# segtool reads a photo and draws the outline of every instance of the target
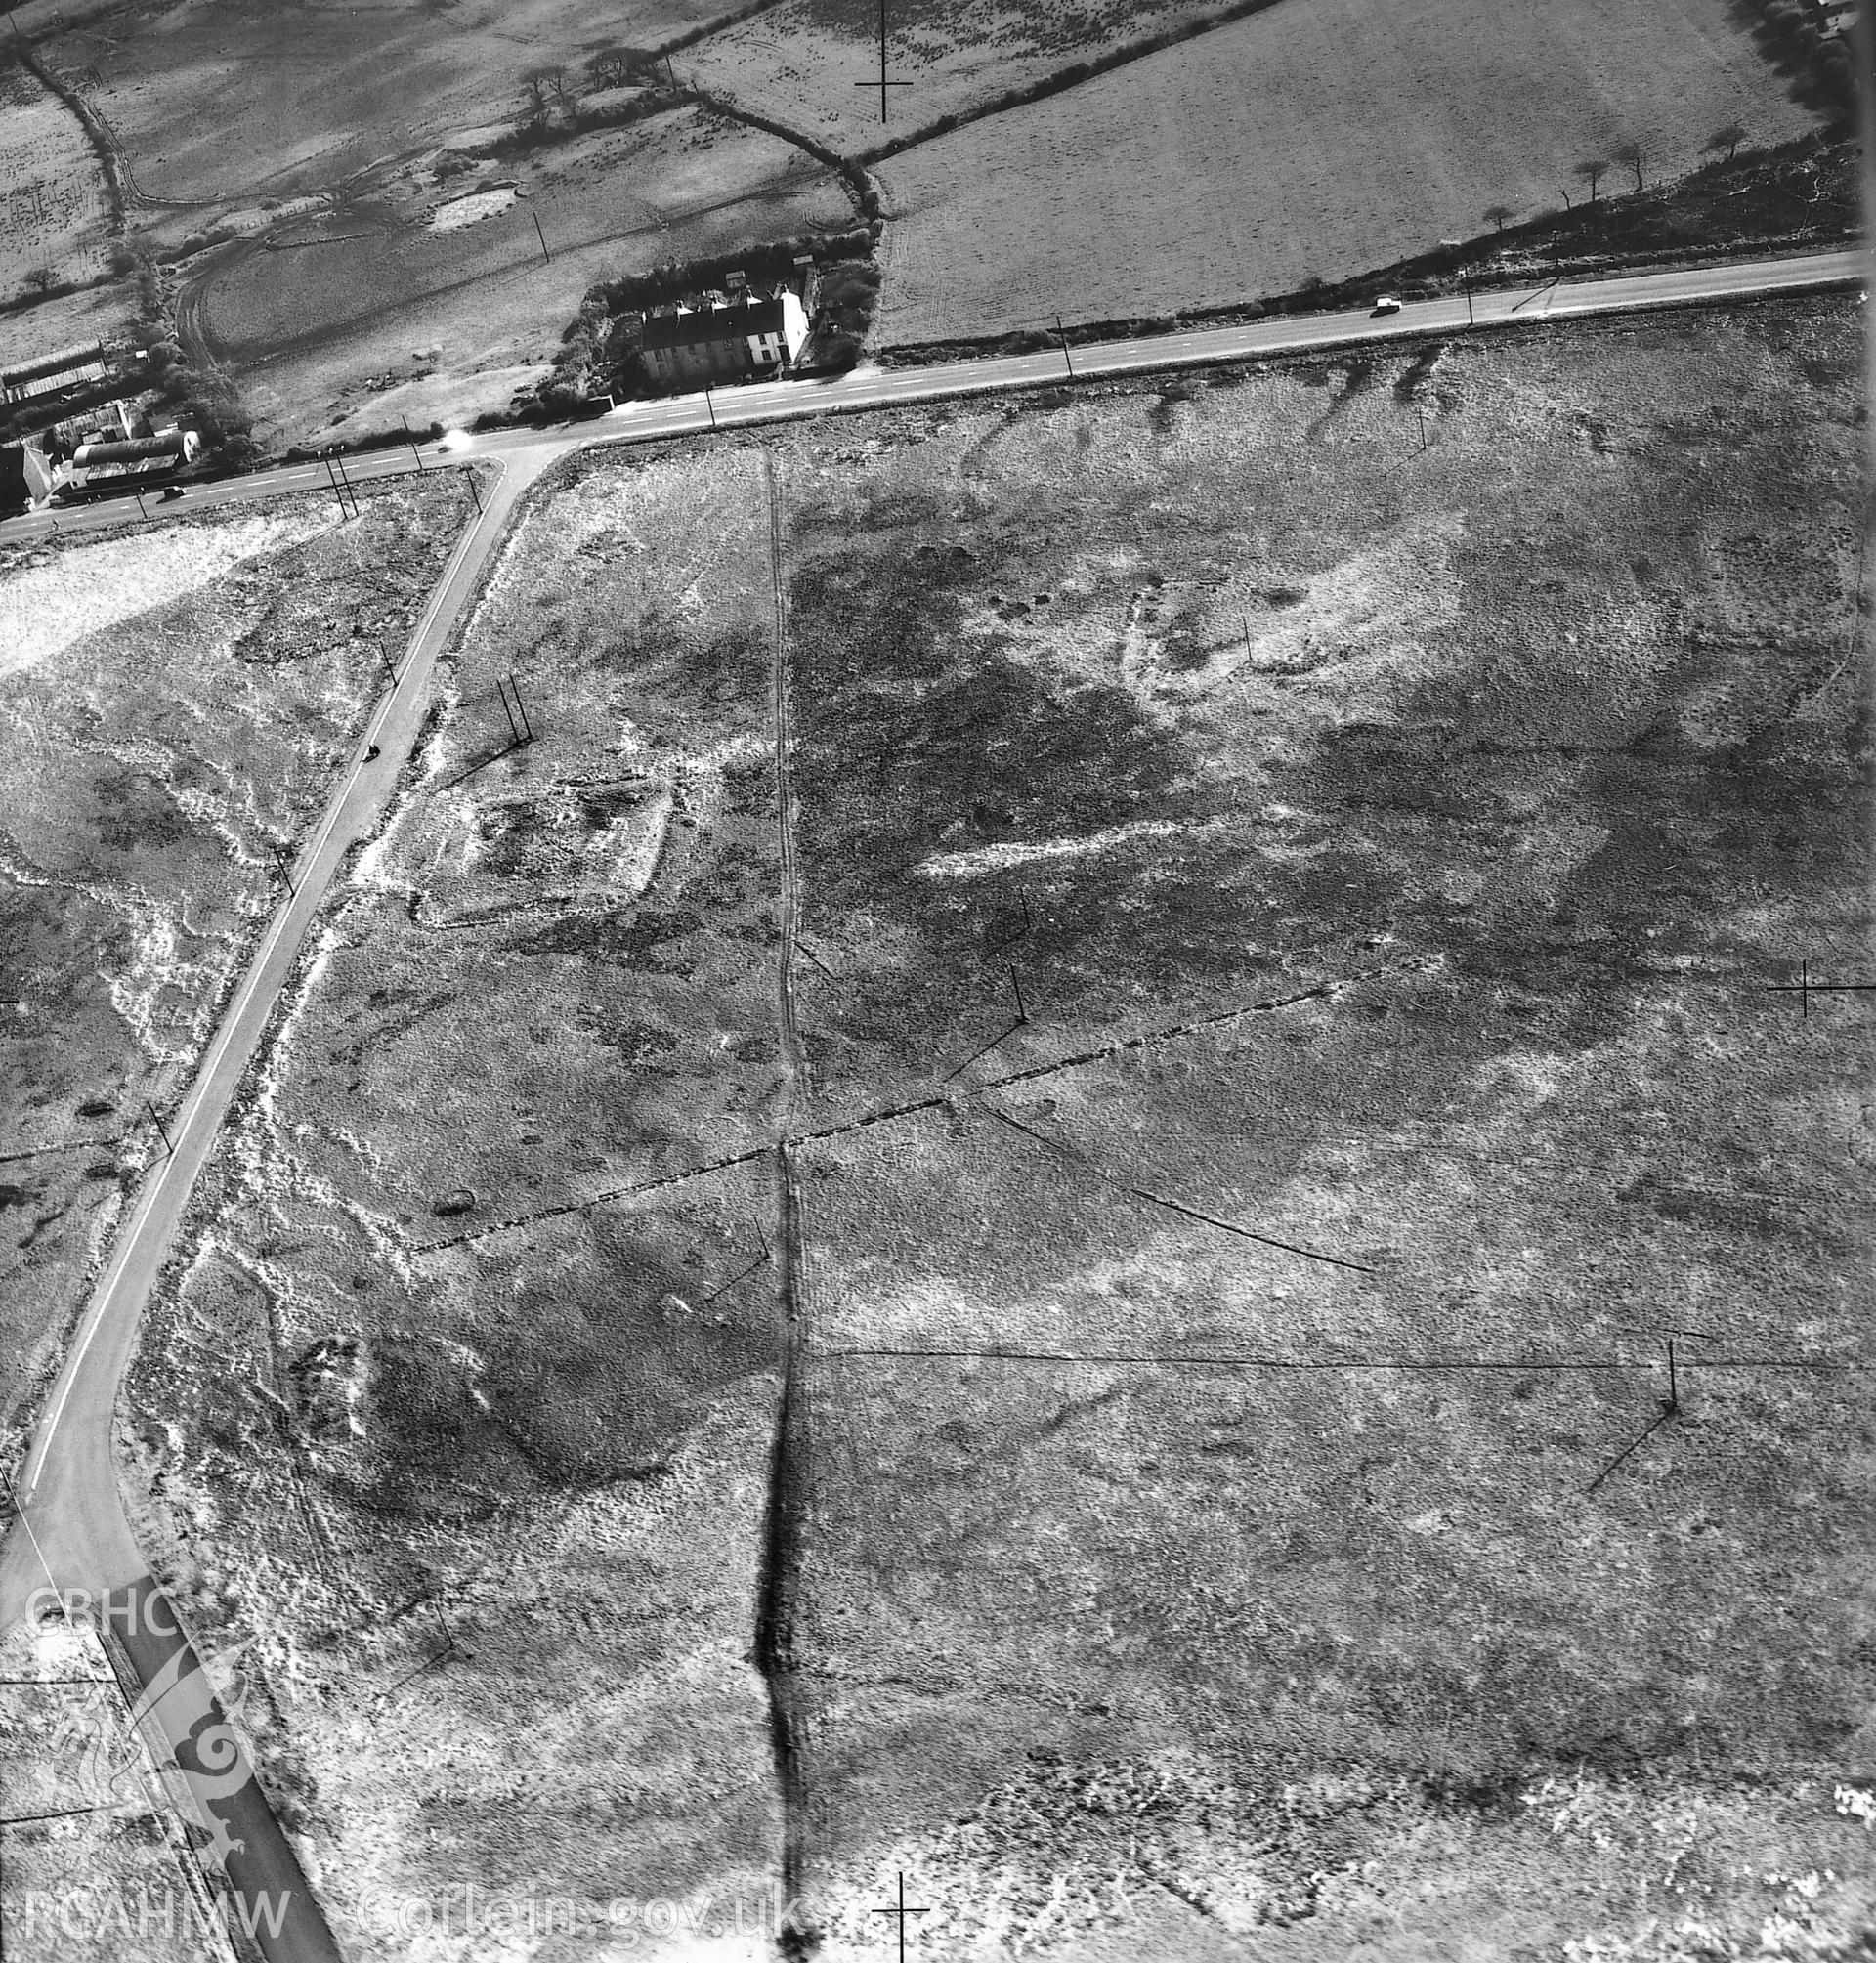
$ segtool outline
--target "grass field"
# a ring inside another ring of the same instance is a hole
[[[123,344],[133,328],[133,293],[114,282],[55,296],[29,307],[0,312],[0,365],[9,365],[77,345],[98,342]]]
[[[27,71],[11,62],[0,64],[0,251],[8,270],[3,299],[33,291],[28,276],[43,272],[53,283],[65,284],[91,279],[106,272],[108,203],[104,180],[77,118]]]
[[[868,151],[900,132],[930,125],[941,116],[966,114],[1010,91],[1030,86],[1069,66],[1220,12],[1217,0],[1006,0],[989,8],[972,0],[899,0],[888,9],[887,71],[890,83],[886,119],[882,124],[876,85],[879,72],[878,11],[873,0],[785,0],[783,4],[710,35],[673,58],[678,75],[846,153]]]
[[[724,1900],[775,1876],[785,1822],[829,1957],[871,1955],[896,1872],[908,1874],[928,1955],[1422,1956],[1462,1942],[1486,1954],[1846,1953],[1872,1921],[1866,1829],[1836,1789],[1866,1771],[1872,1453],[1860,1378],[1775,1365],[1864,1360],[1868,1015],[1849,994],[1799,1003],[1766,985],[1863,960],[1866,746],[1853,638],[1860,474],[1855,310],[1836,300],[880,416],[609,464],[546,499],[510,547],[448,680],[393,819],[335,897],[214,1168],[132,1381],[132,1428],[188,1612],[255,1657],[274,1783],[348,1915],[367,1886],[438,1897],[470,1866],[495,1891],[549,1873],[593,1925],[612,1897]],[[772,526],[786,598],[792,853],[777,843]],[[763,1675],[793,1710],[789,1760],[773,1764]],[[536,736],[515,747],[494,689],[512,673]],[[1682,1335],[1678,1411],[1663,1413],[1667,1331]],[[788,1121],[788,1204],[768,1143]]]
[[[1152,316],[1294,290],[1313,275],[1332,281],[1491,228],[1483,213],[1498,203],[1524,217],[1585,193],[1572,169],[1632,140],[1643,146],[1648,179],[1692,169],[1710,133],[1736,118],[1759,144],[1785,140],[1812,127],[1722,0],[1682,0],[1657,8],[1611,0],[1561,10],[1538,0],[1287,0],[1281,5],[1020,110],[985,119],[878,166],[889,218],[876,343],[916,342],[1052,321]],[[1611,170],[1605,190],[1634,181]]]
[[[277,503],[263,516],[172,524],[103,542],[7,548],[0,570],[0,985],[7,1030],[0,1111],[7,1162],[0,1169],[0,1437],[15,1445],[136,1174],[158,1147],[144,1102],[171,1109],[277,888],[270,843],[290,843],[317,811],[379,687],[378,636],[393,647],[452,540],[464,494],[453,485],[369,496],[361,522],[341,527],[329,504]]]
[[[191,283],[185,303],[206,343],[238,380],[267,440],[303,442],[342,421],[349,436],[407,418],[416,426],[504,407],[521,382],[538,378],[587,287],[600,279],[777,237],[850,227],[853,208],[839,178],[782,141],[687,109],[579,139],[501,175],[522,193],[472,224],[434,229],[428,219],[456,200],[428,174],[289,230],[278,251],[249,243],[213,262]]]

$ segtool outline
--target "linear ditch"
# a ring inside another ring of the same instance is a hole
[[[769,517],[774,618],[771,676],[779,868],[779,939],[777,964],[777,1017],[781,1073],[773,1099],[776,1235],[784,1334],[783,1375],[770,1460],[761,1565],[757,1590],[754,1656],[768,1693],[771,1743],[783,1815],[782,1895],[790,1903],[801,1897],[805,1863],[804,1726],[795,1651],[796,1621],[811,1443],[801,1360],[807,1338],[802,1205],[789,1133],[796,1109],[810,1094],[809,1073],[798,1032],[793,970],[800,895],[795,854],[791,716],[780,485],[774,451],[763,451]],[[777,1934],[781,1953],[789,1959],[805,1958],[818,1946],[818,1934],[786,1921]]]

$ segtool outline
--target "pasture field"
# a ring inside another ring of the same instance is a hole
[[[1714,129],[1737,119],[1755,145],[1786,141],[1814,127],[1753,46],[1728,0],[1684,0],[1654,8],[1608,0],[1559,9],[1535,0],[1288,0],[1045,101],[937,138],[876,167],[888,216],[875,344],[913,343],[1045,323],[1161,315],[1294,291],[1313,276],[1335,281],[1488,230],[1494,204],[1527,218],[1585,192],[1571,170],[1631,141],[1642,145],[1647,181],[1692,169]],[[1603,189],[1634,182],[1612,168]]]
[[[104,273],[109,209],[106,184],[77,118],[26,69],[9,62],[0,64],[0,258],[8,272],[0,298],[10,300],[33,290],[27,276],[42,272],[59,284],[86,281]]]
[[[1,1074],[0,1440],[16,1445],[137,1174],[160,1147],[144,1104],[167,1112],[182,1088],[273,901],[278,878],[270,846],[290,843],[312,821],[382,684],[379,640],[395,650],[467,512],[467,495],[453,480],[365,496],[362,520],[342,527],[325,501],[276,502],[264,515],[183,521],[102,541],[7,547],[0,564],[0,985],[7,1033]]]
[[[125,285],[108,284],[82,288],[72,293],[59,294],[22,309],[0,312],[0,365],[10,365],[80,344],[124,342],[130,338],[133,326],[133,291]]]
[[[440,1896],[470,1867],[495,1891],[549,1873],[593,1929],[609,1898],[747,1899],[788,1860],[831,1958],[877,1954],[876,1910],[905,1872],[928,1956],[1418,1956],[1462,1939],[1485,1953],[1584,1954],[1849,1953],[1876,1917],[1855,1794],[1868,1787],[1872,1475],[1866,1368],[1870,1020],[1854,994],[1798,1001],[1771,986],[1864,959],[1867,751],[1855,601],[1861,483],[1856,310],[1837,298],[878,415],[587,465],[519,528],[448,676],[396,812],[336,893],[205,1184],[129,1388],[133,1461],[186,1612],[253,1660],[270,1776],[346,1919],[365,1887]],[[514,745],[495,688],[511,674],[535,734]]]
[[[576,69],[590,52],[618,42],[649,44],[695,25],[721,10],[695,0],[630,0],[623,7],[595,0],[523,0],[513,7],[481,0],[441,7],[419,0],[390,0],[347,10],[253,10],[236,0],[199,0],[199,4],[162,4],[87,20],[79,6],[62,8],[72,30],[51,35],[47,49],[65,74],[86,77],[86,94],[116,133],[143,197],[210,211],[219,203],[330,191],[380,161],[442,147],[457,131],[515,123],[527,71],[558,60]],[[21,23],[44,34],[49,23],[22,6]]]
[[[988,7],[972,0],[898,0],[888,10],[889,110],[882,124],[877,88],[878,67],[877,8],[873,0],[782,0],[782,4],[718,30],[673,57],[678,76],[847,154],[870,151],[891,138],[948,115],[967,114],[1012,90],[1027,88],[1072,65],[1220,13],[1219,0],[1011,0]]]
[[[290,227],[277,246],[243,242],[205,264],[185,289],[184,311],[205,342],[237,379],[266,440],[302,443],[343,426],[352,437],[407,418],[414,427],[505,407],[518,387],[541,374],[586,289],[598,280],[782,236],[849,228],[853,209],[842,180],[787,143],[689,108],[556,146],[529,165],[437,185],[433,174],[391,182],[379,195]],[[451,209],[488,176],[498,176],[520,195],[485,198],[489,215],[455,226]]]

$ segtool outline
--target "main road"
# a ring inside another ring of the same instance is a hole
[[[1861,284],[1869,262],[1865,252],[1842,251],[1511,289],[1408,304],[1387,317],[1356,312],[1275,318],[1223,327],[891,370],[864,367],[829,380],[788,380],[668,400],[628,403],[600,420],[553,430],[502,431],[475,438],[468,453],[495,457],[548,448],[558,451],[692,435],[708,430],[1025,388],[1072,379],[1085,381],[1368,343],[1530,325],[1540,322]],[[320,463],[285,466],[190,489],[185,510],[272,495],[330,489],[326,467]],[[135,501],[123,498],[0,524],[0,538],[82,533],[139,522]],[[349,454],[341,467],[354,482],[411,472],[436,453],[405,448]]]
[[[172,1126],[173,1149],[148,1172],[48,1399],[16,1491],[16,1523],[0,1551],[0,1631],[13,1625],[42,1590],[101,1606],[110,1649],[178,1810],[192,1819],[225,1868],[235,1913],[252,1926],[268,1963],[333,1963],[340,1951],[191,1648],[133,1538],[116,1485],[110,1442],[115,1404],[147,1303],[235,1091],[345,852],[377,823],[419,724],[433,662],[450,638],[520,496],[547,466],[572,451],[807,416],[1346,346],[1854,285],[1864,279],[1864,255],[1850,251],[1477,294],[1407,305],[1389,316],[1348,313],[1300,317],[1044,353],[738,388],[726,394],[626,405],[602,420],[561,430],[490,433],[451,462],[477,462],[486,489],[478,518],[461,538],[412,635],[395,686],[386,692],[292,873],[292,891],[272,920],[229,1003]],[[184,511],[328,488],[325,466],[297,464],[192,488]],[[95,533],[140,521],[135,504],[119,500],[0,525],[0,539]],[[414,470],[419,454],[385,450],[349,456],[344,469],[355,483]]]

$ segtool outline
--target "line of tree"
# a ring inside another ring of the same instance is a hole
[[[1633,173],[1633,191],[1640,195],[1646,188],[1644,173],[1650,151],[1641,141],[1631,139],[1614,148],[1607,157],[1592,157],[1573,165],[1570,176],[1588,185],[1588,203],[1596,204],[1601,180],[1616,166]],[[1701,146],[1701,153],[1727,165],[1732,164],[1741,146],[1748,141],[1751,133],[1743,123],[1731,120],[1716,129]],[[1500,235],[1516,214],[1513,208],[1501,203],[1486,207],[1480,217]],[[1567,188],[1562,192],[1566,210],[1573,207]]]
[[[1613,149],[1609,159],[1588,159],[1574,166],[1571,175],[1589,184],[1592,203],[1596,201],[1598,186],[1613,164],[1632,170],[1638,194],[1645,189],[1643,173],[1648,154],[1642,144],[1632,140]],[[1733,120],[1716,129],[1701,147],[1701,154],[1713,157],[1717,163],[1731,164],[1751,134],[1746,125]],[[1514,208],[1501,202],[1485,207],[1480,218],[1498,235],[1518,216]],[[1572,207],[1567,189],[1563,192],[1566,209]]]
[[[1588,184],[1590,204],[1596,203],[1600,181],[1615,165],[1633,172],[1635,192],[1640,195],[1645,188],[1644,171],[1648,153],[1643,145],[1637,140],[1628,140],[1615,148],[1608,158],[1598,157],[1584,160],[1573,166],[1571,175]],[[1503,221],[1513,215],[1507,207],[1499,206],[1485,212],[1485,217],[1495,222],[1498,230],[1503,231]],[[1567,189],[1564,192],[1566,209],[1570,204]]]

